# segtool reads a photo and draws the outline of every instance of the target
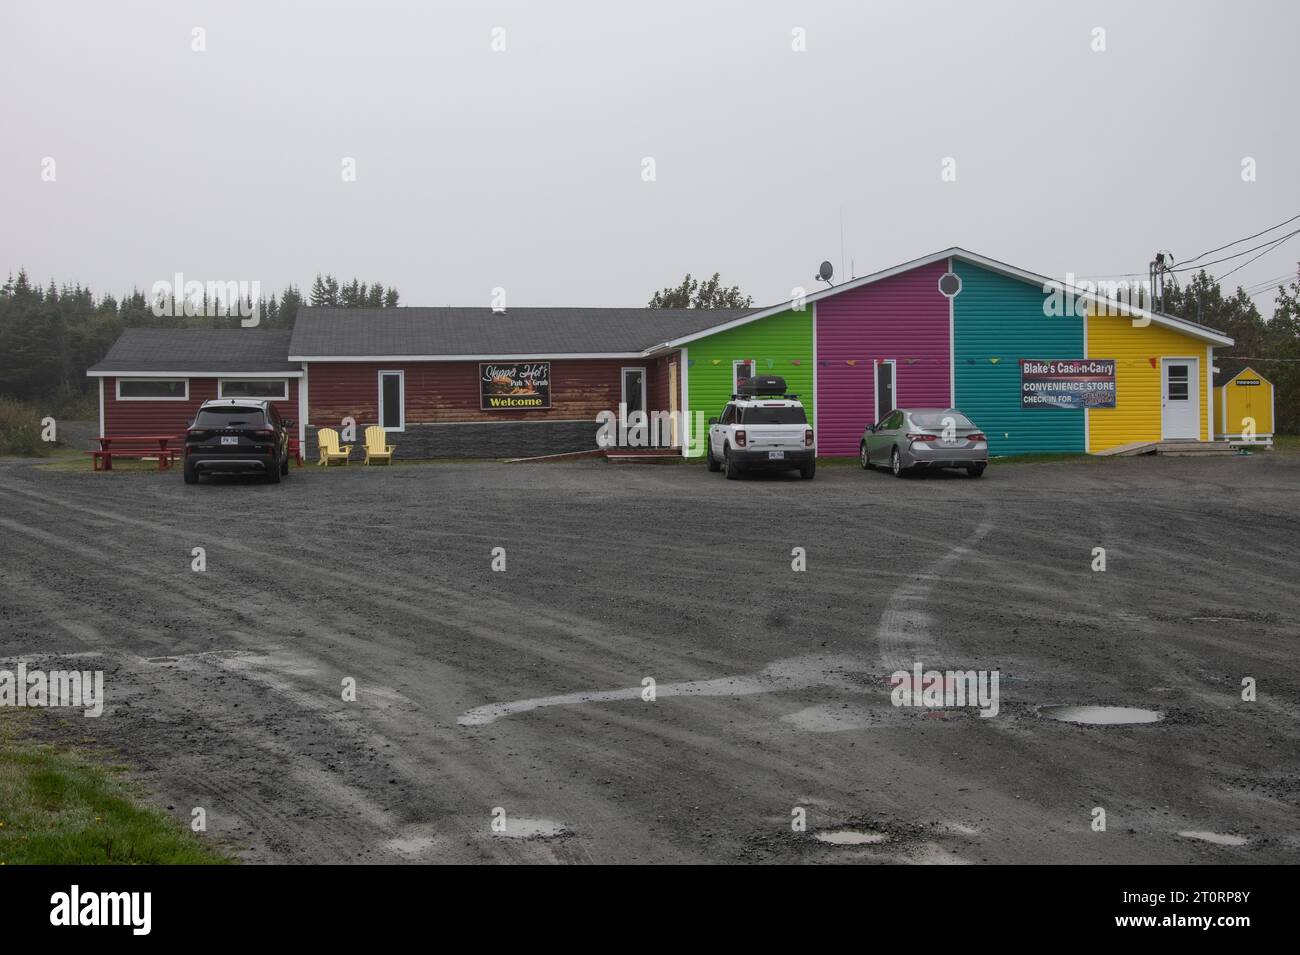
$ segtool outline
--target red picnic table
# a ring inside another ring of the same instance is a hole
[[[180,456],[181,449],[168,447],[169,443],[183,437],[176,434],[155,434],[153,435],[108,435],[97,437],[100,449],[84,452],[92,455],[92,466],[94,470],[111,470],[113,456],[142,459],[157,456],[159,471],[169,469],[173,459]]]

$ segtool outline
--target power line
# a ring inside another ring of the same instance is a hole
[[[1196,269],[1203,270],[1210,266],[1237,258],[1270,246],[1274,246],[1300,233],[1300,228],[1281,237],[1262,244],[1225,257],[1207,262],[1195,267]],[[1190,265],[1185,267],[1165,270],[1174,273],[1179,273],[1194,270]]]
[[[1300,218],[1300,214],[1298,214],[1278,224],[1253,235],[1236,240],[1218,248],[1209,250],[1193,258],[1174,264],[1179,265],[1185,265],[1203,258],[1207,255],[1214,254],[1229,248],[1242,242],[1257,238],[1267,233],[1275,230]]]
[[[1215,280],[1220,283],[1228,276],[1250,264],[1265,255],[1272,251],[1296,235],[1300,234],[1300,230],[1296,230],[1272,243],[1270,247],[1230,270]]]
[[[1268,279],[1259,281],[1248,287],[1252,289],[1264,288],[1288,281],[1297,281],[1297,271],[1293,270],[1278,276]]]

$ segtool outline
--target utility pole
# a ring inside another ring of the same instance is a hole
[[[1164,252],[1157,252],[1149,265],[1149,280],[1153,311],[1163,311],[1164,285],[1164,276],[1172,262],[1172,253]]]

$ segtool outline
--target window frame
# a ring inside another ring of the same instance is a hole
[[[624,407],[628,408],[627,395],[627,372],[640,372],[640,391],[641,405],[640,410],[649,420],[647,368],[643,366],[623,366],[620,371],[620,400]],[[632,414],[633,410],[627,410],[628,417]]]
[[[244,378],[232,377],[230,378],[219,378],[217,385],[217,395],[218,399],[252,400],[289,401],[289,378]],[[228,395],[224,393],[224,387],[229,382],[252,383],[270,383],[279,382],[283,387],[283,394],[278,397],[258,395]]]
[[[757,363],[755,359],[734,359],[732,362],[732,394],[737,394],[739,387],[737,372],[739,366],[744,365],[750,366],[751,370],[750,378],[746,380],[751,380],[757,376]]]
[[[405,382],[404,369],[382,369],[377,372],[377,424],[387,433],[401,433],[405,431]],[[384,379],[385,375],[396,375],[399,380],[399,427],[389,427],[384,424]]]
[[[190,379],[174,377],[143,377],[129,376],[127,377],[117,377],[115,387],[115,401],[190,401]],[[184,386],[184,394],[180,396],[123,396],[122,391],[122,382],[182,382]]]

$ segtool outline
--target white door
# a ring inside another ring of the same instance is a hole
[[[1200,440],[1199,361],[1195,358],[1162,358],[1162,437],[1167,440],[1178,439]]]

